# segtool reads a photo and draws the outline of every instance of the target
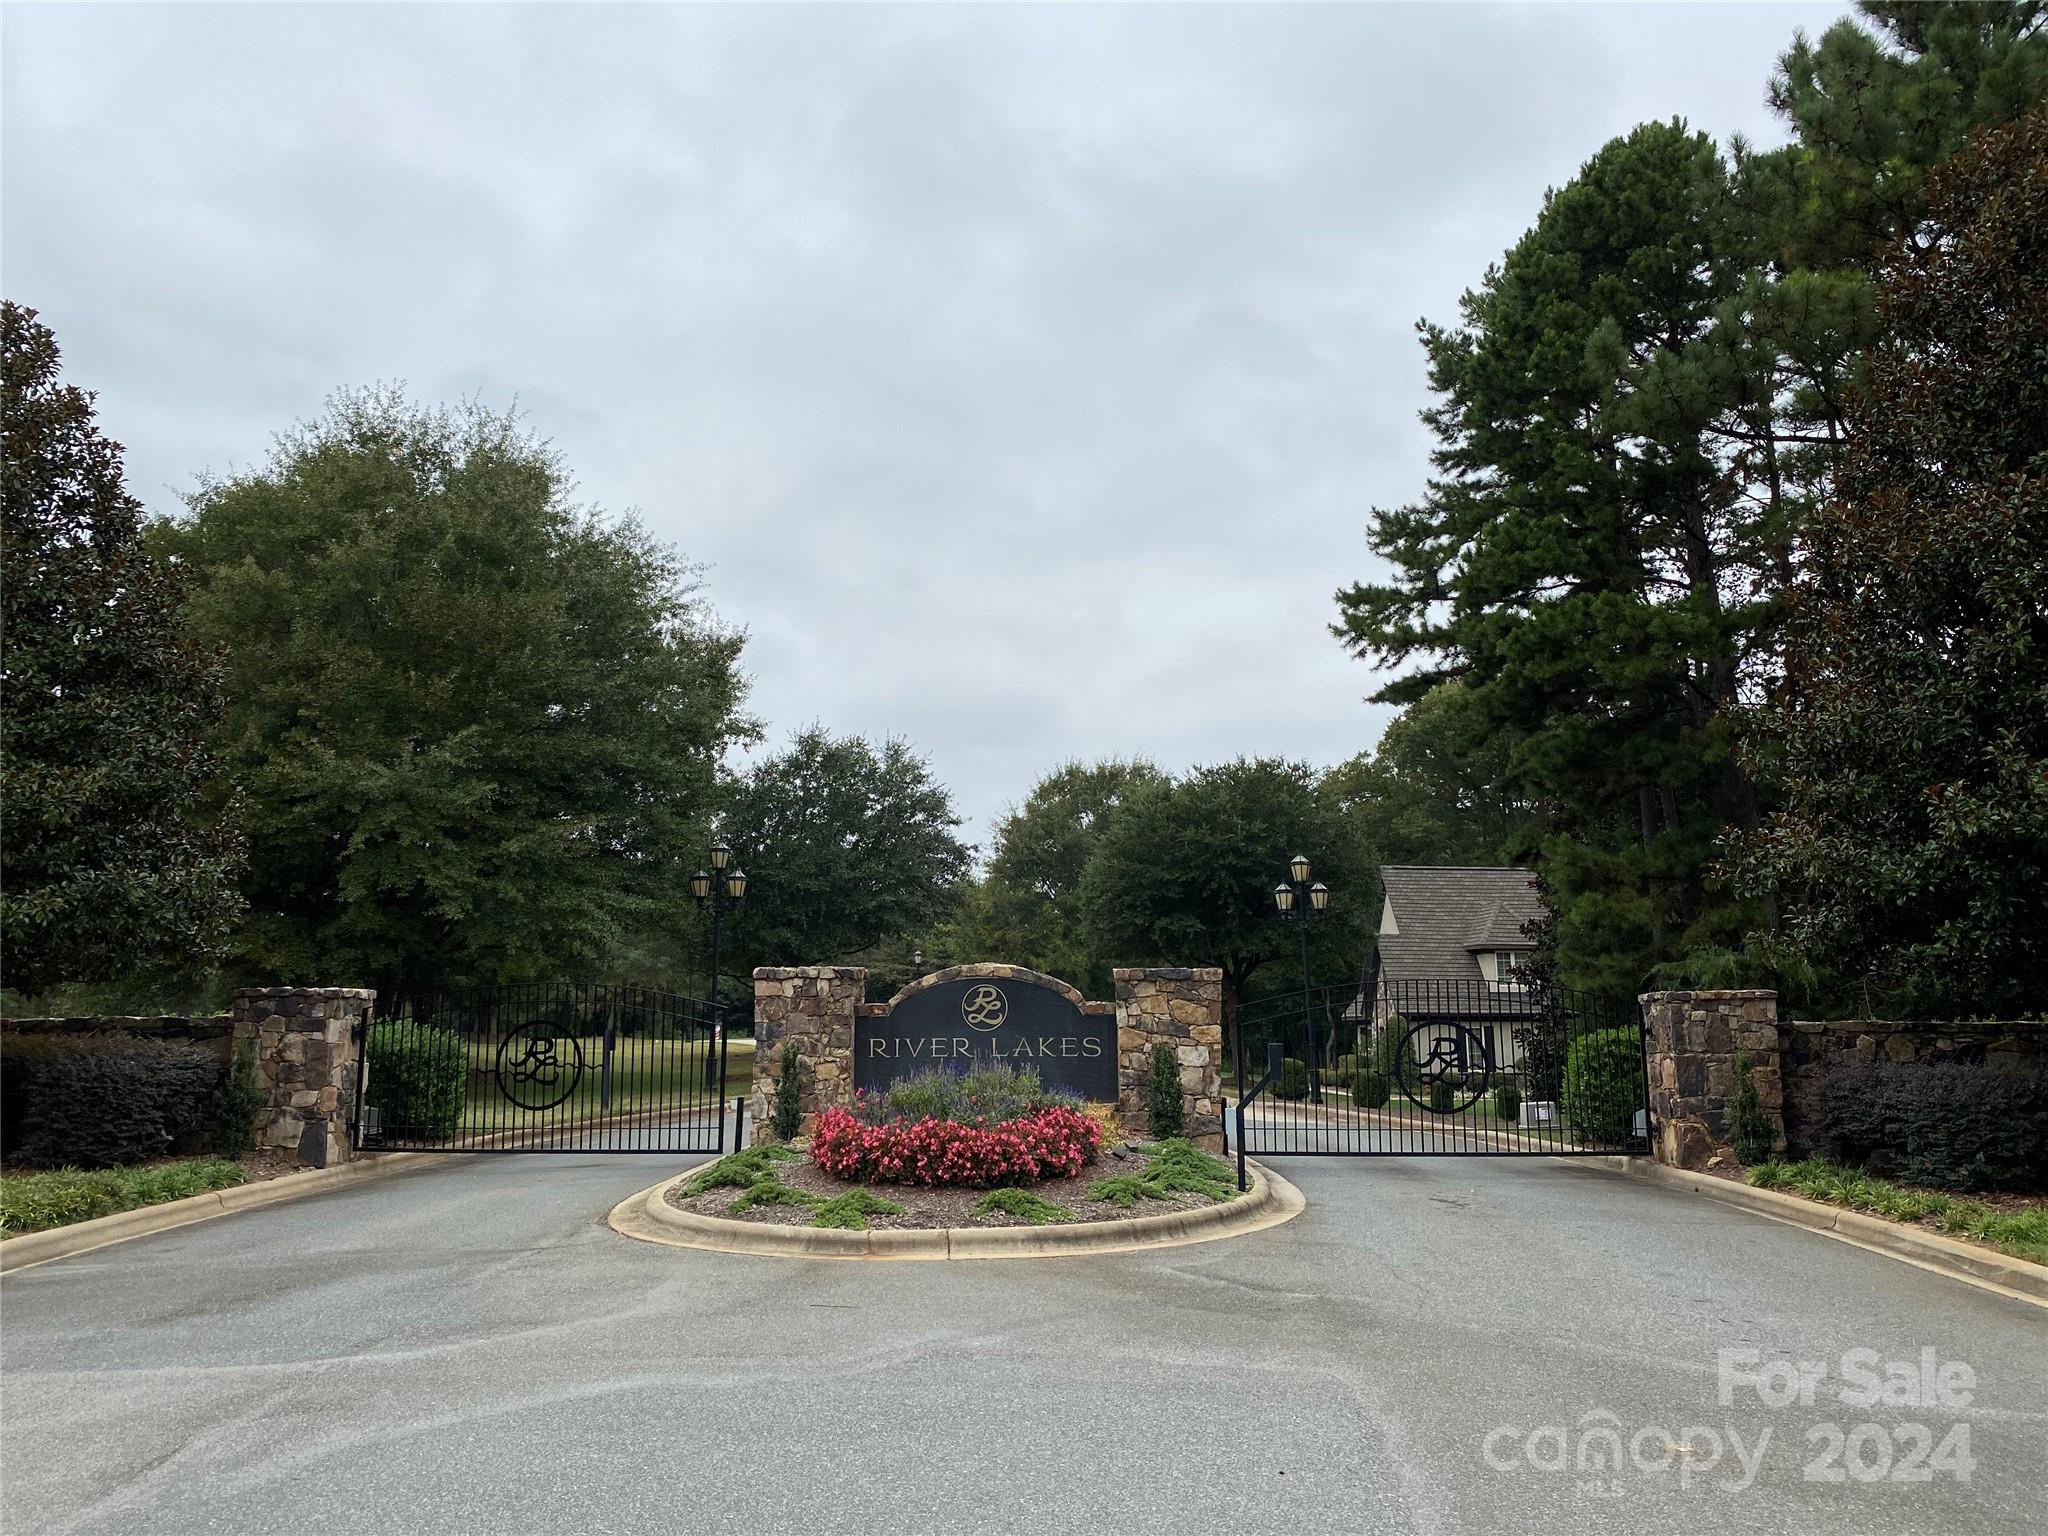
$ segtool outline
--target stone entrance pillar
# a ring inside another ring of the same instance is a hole
[[[807,1135],[821,1110],[851,1102],[854,1016],[864,997],[866,969],[852,967],[810,966],[762,968],[754,970],[754,1022],[756,1047],[753,1086],[749,1107],[752,1143],[773,1140],[772,1112],[780,1080],[784,1044],[796,1042],[800,1053],[802,1119],[798,1135]]]
[[[1152,1047],[1163,1042],[1174,1050],[1180,1073],[1186,1137],[1205,1150],[1220,1153],[1224,1147],[1220,1077],[1222,1038],[1222,969],[1206,968],[1121,968],[1114,971],[1119,1077],[1119,1117],[1128,1131],[1150,1124],[1149,1093]]]
[[[1645,1024],[1656,1161],[1688,1169],[1702,1166],[1729,1141],[1728,1107],[1735,1088],[1737,1055],[1747,1055],[1760,1104],[1773,1129],[1775,1147],[1785,1146],[1781,1063],[1776,991],[1762,989],[1651,992],[1638,997]]]
[[[257,1119],[256,1146],[290,1151],[302,1167],[326,1167],[353,1158],[350,1130],[355,1115],[360,1055],[376,992],[363,988],[240,988],[234,995],[231,1018],[235,1044],[254,1043],[256,1083],[269,1102]]]

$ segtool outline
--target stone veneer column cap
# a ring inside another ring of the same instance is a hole
[[[946,967],[910,981],[889,999],[888,1007],[892,1008],[917,992],[958,980],[1007,980],[1040,986],[1057,992],[1079,1007],[1087,1002],[1083,994],[1070,984],[1052,975],[1012,964],[996,962],[976,962]]]
[[[367,988],[270,986],[237,988],[233,995],[237,998],[263,999],[289,997],[308,997],[332,1000],[375,1000],[376,990]]]
[[[866,968],[841,966],[814,965],[795,967],[758,967],[752,973],[754,981],[806,979],[852,981],[863,981],[868,975]]]
[[[1224,975],[1221,967],[1132,967],[1114,969],[1111,974],[1114,981],[1179,981],[1220,982]]]
[[[1775,989],[1706,989],[1702,990],[1659,990],[1638,994],[1638,1003],[1697,1001],[1702,1002],[1774,999],[1779,995]]]

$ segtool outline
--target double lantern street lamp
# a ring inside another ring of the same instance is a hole
[[[1319,1068],[1319,1055],[1311,999],[1308,935],[1308,922],[1328,911],[1330,891],[1321,881],[1309,884],[1310,862],[1305,855],[1297,854],[1289,862],[1289,880],[1276,886],[1273,894],[1278,913],[1283,918],[1296,920],[1300,928],[1304,1023],[1310,1097],[1312,1103],[1322,1103]]]
[[[711,956],[710,1006],[714,1025],[722,1025],[719,994],[721,919],[726,911],[738,909],[744,901],[748,880],[744,871],[732,866],[733,849],[722,840],[710,849],[711,871],[698,870],[688,881],[691,894],[701,909],[709,908],[712,933]]]

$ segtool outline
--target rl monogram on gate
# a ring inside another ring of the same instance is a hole
[[[1113,1101],[1117,1095],[1113,1016],[1085,1013],[1061,990],[1014,977],[1002,983],[970,979],[938,983],[906,995],[887,1016],[859,1018],[855,1027],[854,1087],[862,1091],[879,1091],[894,1081],[935,1067],[960,1073],[998,1063],[1035,1070],[1048,1087],[1064,1088],[1090,1099]]]

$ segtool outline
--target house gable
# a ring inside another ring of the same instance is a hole
[[[1532,947],[1521,926],[1543,914],[1528,871],[1511,867],[1383,866],[1381,871],[1386,895],[1380,928],[1379,967],[1381,978],[1390,982],[1457,979],[1492,982],[1498,978],[1493,961],[1498,953],[1526,951]]]

